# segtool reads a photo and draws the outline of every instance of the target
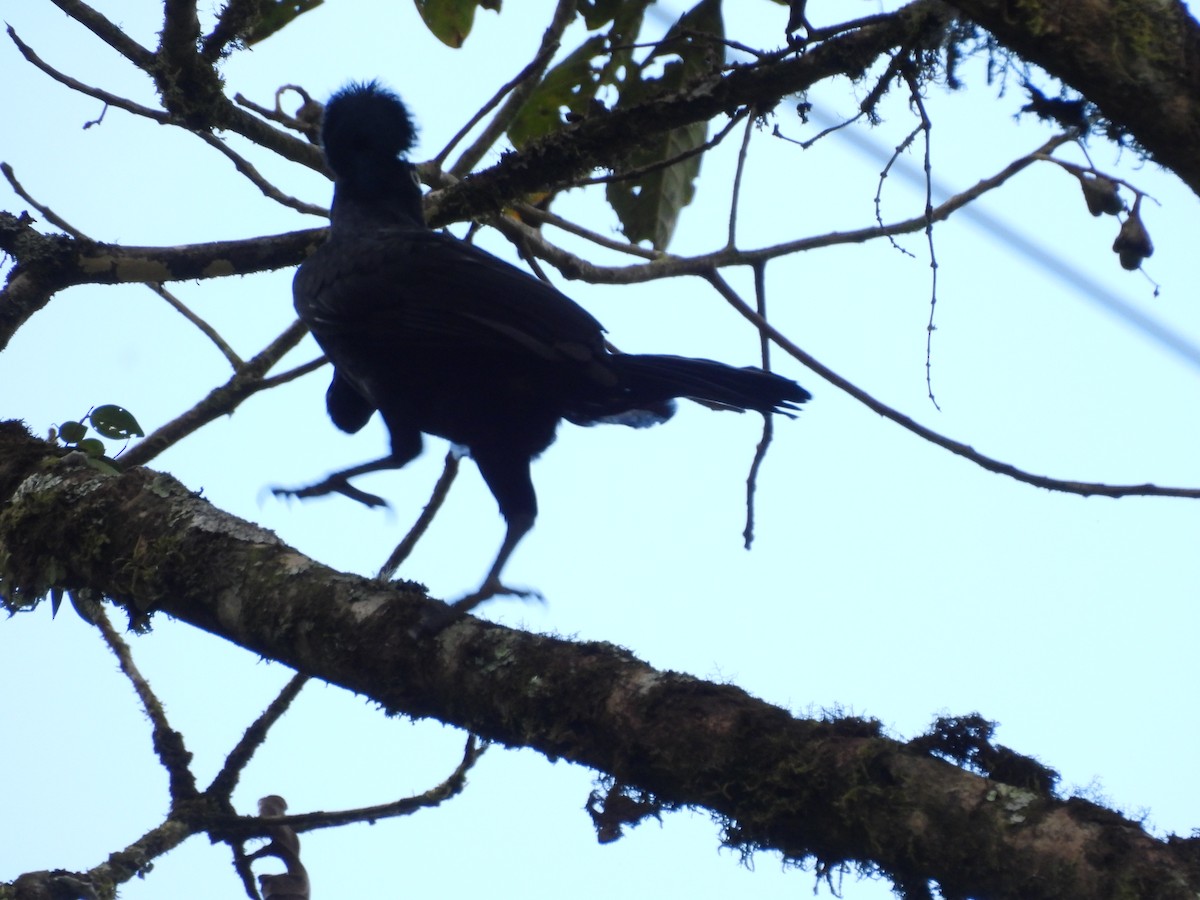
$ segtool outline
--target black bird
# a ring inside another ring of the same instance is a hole
[[[385,501],[350,485],[351,476],[404,465],[421,453],[423,433],[442,437],[470,451],[508,526],[498,554],[480,589],[455,605],[463,611],[498,593],[522,593],[503,587],[500,576],[507,559],[535,521],[537,507],[530,462],[553,442],[560,419],[583,425],[614,421],[638,427],[664,421],[674,412],[673,397],[693,398],[742,411],[785,412],[810,399],[809,393],[790,380],[753,368],[736,368],[714,361],[658,355],[627,355],[608,351],[599,321],[555,288],[472,245],[426,227],[416,168],[403,158],[414,142],[415,130],[407,110],[396,95],[374,83],[349,85],[334,95],[325,108],[321,142],[335,181],[329,238],[300,267],[294,279],[294,307],[336,369],[325,400],[334,425],[349,433],[361,429],[377,409],[390,432],[390,455],[339,473],[312,487],[275,492],[304,497],[338,492],[373,506]]]

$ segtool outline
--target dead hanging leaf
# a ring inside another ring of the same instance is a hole
[[[1111,249],[1118,254],[1121,266],[1130,271],[1137,270],[1145,259],[1153,254],[1154,248],[1148,233],[1140,217],[1141,196],[1138,196],[1128,216],[1122,225]]]
[[[1123,211],[1125,206],[1119,195],[1117,183],[1104,176],[1094,176],[1080,173],[1079,178],[1089,212],[1094,216],[1106,215],[1116,215]]]

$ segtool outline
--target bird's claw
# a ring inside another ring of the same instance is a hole
[[[272,494],[277,497],[294,497],[300,499],[327,495],[333,493],[338,493],[363,504],[370,508],[387,507],[388,503],[379,496],[362,490],[350,484],[345,479],[329,479],[320,483],[301,488],[293,488],[274,487],[270,488]]]
[[[475,608],[486,601],[498,596],[513,596],[524,600],[545,603],[545,597],[535,589],[510,587],[496,580],[487,582],[477,590],[453,602],[440,607],[424,616],[422,621],[415,631],[415,636],[424,637],[435,635],[467,615]]]
[[[532,600],[545,604],[545,598],[537,589],[509,587],[497,579],[486,582],[477,590],[450,604],[450,608],[461,614],[465,614],[484,602],[498,596],[513,596],[525,600]]]

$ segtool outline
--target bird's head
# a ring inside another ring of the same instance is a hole
[[[408,111],[398,96],[374,81],[362,83],[351,83],[334,94],[325,107],[322,128],[322,142],[329,165],[339,178],[346,177],[365,162],[371,164],[397,160],[409,151],[415,142],[416,130]]]

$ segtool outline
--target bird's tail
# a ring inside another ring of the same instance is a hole
[[[811,397],[808,391],[789,379],[753,367],[739,368],[710,360],[663,355],[635,355],[615,354],[608,361],[616,371],[623,388],[618,397],[610,395],[606,408],[580,418],[591,421],[612,421],[635,426],[654,424],[669,417],[673,411],[672,399],[686,398],[710,405],[740,411],[750,410],[788,415]]]

